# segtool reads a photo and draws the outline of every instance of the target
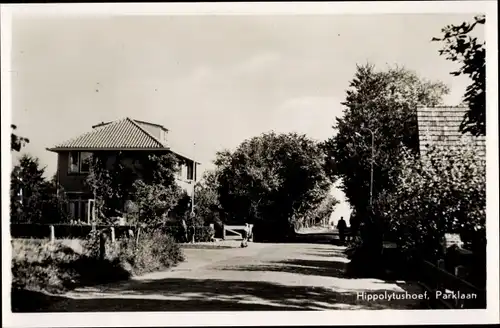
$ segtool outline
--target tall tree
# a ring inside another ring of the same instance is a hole
[[[470,23],[464,22],[460,25],[447,25],[442,30],[443,36],[439,38],[433,38],[432,41],[444,42],[443,48],[439,52],[440,55],[444,55],[447,59],[461,64],[460,68],[456,71],[450,73],[455,76],[466,75],[470,77],[472,82],[467,88],[464,97],[464,102],[468,105],[469,109],[465,115],[460,127],[460,130],[464,133],[468,132],[475,136],[486,135],[486,114],[485,105],[486,101],[485,76],[486,65],[485,60],[485,41],[479,42],[477,38],[470,35],[476,26],[485,24],[485,15],[474,16],[474,22]]]
[[[19,164],[14,167],[11,176],[11,185],[10,196],[11,202],[10,206],[11,220],[12,223],[55,223],[67,220],[65,200],[59,197],[57,191],[57,185],[54,180],[48,181],[44,178],[45,168],[41,168],[39,162],[38,158],[28,155],[24,155],[19,159]]]
[[[294,221],[303,219],[307,213],[319,205],[329,191],[331,183],[324,170],[324,155],[317,143],[297,133],[279,134],[271,132],[246,140],[232,153],[227,151],[219,153],[215,162],[218,172],[218,187],[219,201],[227,219],[251,223],[266,222],[272,225],[281,232]]]
[[[322,145],[329,157],[334,159],[330,166],[329,174],[336,175],[341,178],[343,190],[352,208],[362,215],[368,209],[370,198],[371,168],[372,160],[372,131],[374,136],[373,145],[373,193],[375,198],[379,191],[395,188],[392,177],[398,174],[398,163],[401,158],[400,151],[403,146],[414,152],[418,152],[418,136],[416,112],[417,106],[432,106],[440,104],[442,96],[448,92],[448,88],[441,82],[433,82],[419,78],[415,72],[400,67],[390,68],[385,71],[376,71],[373,65],[357,66],[357,70],[348,90],[344,106],[343,116],[338,118],[334,127],[336,134]]]
[[[217,191],[218,184],[217,171],[207,171],[204,175],[201,181],[196,184],[195,191],[195,210],[198,217],[203,218],[204,223],[214,223],[221,224],[221,213],[222,209],[219,200],[218,189]]]

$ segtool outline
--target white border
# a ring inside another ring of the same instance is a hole
[[[496,7],[494,1],[377,1],[355,2],[316,2],[302,1],[300,2],[265,2],[205,3],[201,2],[193,3],[109,3],[87,4],[78,3],[72,4],[26,4],[6,5],[2,6],[8,8],[12,13],[26,15],[75,15],[79,16],[86,15],[177,15],[209,15],[213,14],[224,15],[285,15],[296,14],[300,15],[315,14],[365,14],[442,13],[466,13],[492,11]]]
[[[212,14],[235,15],[341,14],[424,13],[487,13],[486,27],[487,55],[487,182],[487,196],[488,280],[488,310],[410,310],[350,311],[300,312],[222,312],[140,313],[124,312],[119,314],[103,313],[11,314],[10,309],[10,291],[8,287],[2,289],[2,300],[3,326],[16,327],[141,326],[162,326],[267,325],[326,325],[341,324],[345,325],[362,324],[368,325],[417,324],[432,324],[441,323],[458,324],[499,323],[498,253],[499,249],[498,230],[498,104],[497,100],[498,84],[497,65],[498,61],[497,44],[497,1],[442,1],[408,2],[397,2],[303,3],[240,3],[144,4],[29,4],[1,5],[1,87],[2,151],[2,190],[9,190],[9,179],[11,163],[10,146],[11,99],[10,78],[10,45],[11,41],[10,26],[12,15],[55,16],[110,15],[208,15]],[[2,282],[9,282],[11,250],[8,231],[9,201],[8,192],[2,192]]]

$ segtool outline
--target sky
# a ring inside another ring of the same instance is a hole
[[[173,146],[193,155],[202,163],[202,170],[211,169],[216,151],[235,148],[245,139],[273,130],[280,132],[299,132],[318,140],[324,140],[333,135],[332,125],[342,114],[342,101],[358,64],[373,63],[379,70],[395,64],[416,71],[422,78],[444,81],[452,90],[445,100],[446,105],[458,105],[470,80],[450,75],[458,66],[438,54],[441,44],[430,41],[445,25],[471,21],[474,14],[425,14],[360,15],[216,16],[123,16],[67,18],[47,17],[12,17],[12,120],[18,127],[18,133],[29,138],[30,142],[23,151],[39,158],[49,177],[56,169],[56,155],[48,152],[46,148],[90,130],[93,124],[127,117],[161,124],[170,130],[168,137]],[[335,188],[334,195],[342,201],[334,214],[348,216],[349,207],[340,191]]]

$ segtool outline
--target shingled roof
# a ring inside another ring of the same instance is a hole
[[[61,150],[91,150],[114,149],[167,149],[167,146],[153,136],[131,119],[127,118],[120,120],[104,125],[95,126],[92,131],[83,134],[63,142],[50,149],[54,151]]]
[[[475,137],[468,134],[462,134],[459,130],[460,125],[468,108],[464,107],[422,107],[417,109],[419,137],[420,154],[424,156],[429,146],[433,145],[453,148],[460,146],[462,140],[467,139],[477,147],[479,155],[484,159],[486,158],[486,140],[484,136]]]
[[[76,137],[65,141],[47,150],[55,152],[74,150],[87,151],[110,150],[169,150],[185,158],[192,159],[191,157],[169,147],[166,142],[157,138],[143,126],[145,122],[132,119],[127,117],[123,119],[111,122],[94,125],[92,130]]]

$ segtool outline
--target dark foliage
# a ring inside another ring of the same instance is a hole
[[[464,102],[468,105],[469,109],[465,115],[460,127],[462,133],[470,133],[475,136],[486,135],[486,79],[485,42],[479,42],[477,37],[470,36],[476,26],[485,24],[485,15],[480,15],[475,17],[473,23],[464,22],[459,25],[448,25],[442,29],[443,36],[439,38],[433,38],[432,41],[436,41],[444,43],[443,47],[439,52],[440,55],[446,56],[447,59],[461,64],[460,68],[456,71],[450,73],[455,76],[465,75],[469,76],[472,82],[466,89],[464,96]]]
[[[55,180],[49,181],[44,177],[45,169],[40,167],[38,159],[29,155],[23,155],[19,160],[19,164],[14,167],[11,174],[10,201],[10,211],[11,223],[57,223],[67,221],[68,217],[67,210],[67,202],[61,189],[59,189]]]
[[[325,157],[318,144],[302,135],[293,133],[287,134],[278,134],[271,132],[246,140],[232,153],[228,151],[218,153],[215,163],[217,167],[216,173],[218,185],[217,189],[219,205],[225,221],[240,224],[247,223],[252,223],[256,225],[264,225],[269,229],[279,232],[275,229],[283,229],[282,233],[287,234],[288,227],[295,222],[302,220],[319,206],[328,194],[332,183],[324,171],[325,163]]]
[[[24,147],[28,142],[29,144],[29,139],[18,135],[13,132],[11,134],[11,151],[14,151],[19,152],[23,146]],[[13,124],[11,124],[11,128],[13,131],[17,129],[17,126]]]

